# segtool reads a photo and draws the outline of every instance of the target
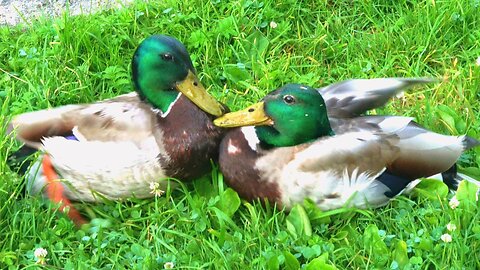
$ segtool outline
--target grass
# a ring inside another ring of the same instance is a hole
[[[480,66],[474,64],[480,55],[480,4],[479,0],[453,1],[346,1],[249,1],[168,0],[140,2],[119,11],[74,17],[67,14],[54,20],[46,19],[17,26],[0,28],[0,133],[4,134],[6,124],[11,116],[23,112],[72,103],[92,102],[132,91],[129,72],[131,55],[139,41],[153,33],[165,33],[176,37],[185,43],[203,82],[214,96],[235,110],[257,100],[286,82],[301,82],[317,87],[349,78],[400,77],[445,77],[443,82],[418,89],[377,112],[411,116],[430,129],[447,134],[466,134],[480,138]],[[78,205],[81,210],[94,219],[90,228],[76,230],[70,221],[51,210],[55,208],[38,198],[23,194],[24,180],[6,167],[6,155],[17,147],[10,137],[2,136],[0,140],[0,269],[29,269],[37,267],[33,253],[37,247],[48,250],[46,269],[158,269],[172,261],[178,269],[332,269],[480,269],[480,206],[466,185],[458,195],[461,205],[453,210],[447,205],[450,196],[400,197],[384,208],[364,211],[341,210],[322,214],[307,204],[288,213],[267,204],[240,202],[236,194],[224,185],[221,173],[215,170],[209,175],[156,199]],[[478,149],[462,156],[460,164],[471,174],[479,176],[480,153]],[[440,237],[448,231],[452,236],[452,242],[443,242]],[[445,226],[450,222],[458,228],[450,233]],[[432,184],[425,181],[424,188],[429,189]]]

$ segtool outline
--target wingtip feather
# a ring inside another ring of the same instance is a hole
[[[464,136],[463,141],[465,151],[466,150],[468,150],[472,148],[480,146],[480,141],[474,138],[468,136]]]

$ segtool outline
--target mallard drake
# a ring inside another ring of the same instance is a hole
[[[174,178],[186,181],[198,178],[210,170],[212,157],[216,159],[218,152],[218,146],[223,135],[223,130],[213,125],[213,117],[222,115],[227,109],[208,94],[198,79],[190,57],[184,45],[173,37],[162,35],[154,35],[144,40],[135,51],[132,62],[132,73],[135,92],[91,104],[69,105],[51,109],[25,113],[14,117],[10,124],[10,129],[25,146],[45,153],[42,167],[38,162],[28,171],[32,192],[39,192],[47,184],[42,168],[58,173],[62,180],[63,194],[59,200],[63,198],[77,201],[94,202],[105,198],[113,200],[130,197],[144,198],[153,196],[150,187],[151,182],[160,184],[156,188],[165,189],[167,184],[166,178]],[[47,168],[50,159],[55,171]]]
[[[362,208],[383,206],[404,190],[407,185],[416,179],[448,171],[452,168],[463,151],[479,145],[479,141],[466,136],[446,136],[426,130],[407,117],[368,116],[346,119],[348,125],[336,121],[333,129],[327,113],[327,107],[320,91],[304,85],[290,84],[268,94],[262,101],[238,112],[228,113],[213,122],[219,127],[237,127],[227,133],[221,143],[219,161],[226,182],[244,198],[250,200],[261,198],[275,202],[288,209],[307,198],[315,202],[320,209],[327,210],[343,207],[353,207]]]

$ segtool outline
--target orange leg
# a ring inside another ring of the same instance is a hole
[[[69,207],[68,216],[74,223],[77,227],[81,227],[84,224],[88,223],[86,219],[82,216],[78,210],[74,208],[74,207],[68,198],[64,196],[64,188],[62,184],[58,180],[59,177],[53,168],[50,158],[47,154],[43,156],[42,164],[43,172],[47,180],[47,184],[46,189],[47,195],[50,200],[55,203],[60,204],[59,210],[64,211],[65,207]]]

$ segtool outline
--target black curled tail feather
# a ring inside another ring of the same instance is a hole
[[[21,175],[24,175],[35,159],[35,155],[34,155],[38,150],[35,148],[30,147],[26,145],[23,145],[20,149],[10,154],[7,159],[7,164],[12,171],[16,172]]]
[[[452,190],[456,190],[458,187],[460,180],[461,180],[457,173],[457,166],[455,163],[454,165],[444,172],[441,173],[443,181],[448,187],[448,188]]]

